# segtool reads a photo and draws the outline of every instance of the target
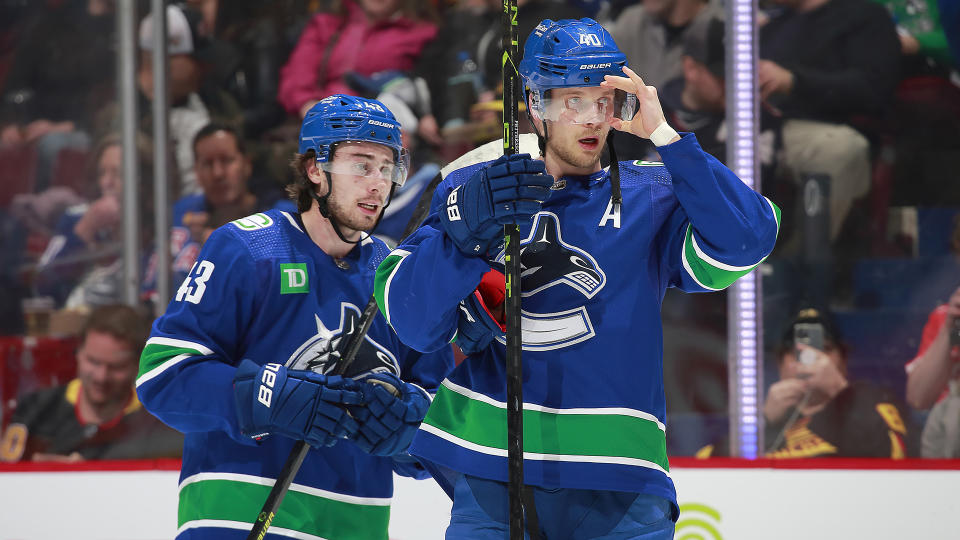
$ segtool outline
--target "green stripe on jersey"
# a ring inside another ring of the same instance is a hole
[[[682,256],[683,260],[683,266],[699,285],[710,290],[720,290],[729,286],[738,279],[755,269],[763,260],[749,266],[739,267],[728,265],[713,259],[700,250],[693,232],[692,225],[688,224],[684,241]],[[778,232],[780,225],[780,209],[771,201],[764,197],[773,210]]]
[[[390,315],[388,302],[388,298],[390,285],[394,272],[402,261],[410,253],[403,250],[394,250],[378,267],[375,278],[374,294],[380,310],[382,312],[388,323],[390,323]]]
[[[523,413],[524,445],[525,458],[558,461],[621,463],[669,470],[665,444],[665,433],[651,416],[631,409],[572,409],[549,412],[534,405],[525,404]],[[464,395],[470,392],[445,380],[433,401],[424,423],[437,429],[426,429],[434,433],[440,431],[486,449],[467,448],[481,452],[503,455],[507,446],[507,429],[505,404],[494,404]],[[543,456],[532,456],[528,454],[543,454]]]
[[[151,371],[161,366],[168,361],[182,355],[191,356],[204,356],[213,353],[203,345],[186,341],[163,338],[151,338],[147,342],[141,355],[138,378]]]
[[[331,499],[298,491],[293,486],[285,496],[281,506],[271,525],[271,529],[286,529],[328,539],[386,540],[391,506],[355,504]],[[258,515],[272,486],[222,479],[208,479],[190,483],[182,487],[179,494],[178,529],[193,521],[204,520],[233,521],[252,524]]]

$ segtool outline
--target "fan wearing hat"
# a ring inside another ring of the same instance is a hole
[[[212,120],[228,124],[239,123],[241,111],[236,101],[223,91],[204,84],[209,65],[213,60],[213,42],[200,32],[201,14],[188,6],[168,5],[166,9],[167,29],[167,52],[169,67],[168,81],[170,108],[168,115],[171,141],[179,175],[181,196],[201,193],[202,187],[198,182],[194,166],[193,141],[198,132]],[[149,13],[140,24],[139,31],[140,61],[137,77],[139,91],[149,100],[153,100],[153,17]],[[148,114],[151,107],[143,107],[143,111]]]
[[[863,381],[851,381],[847,371],[848,348],[831,316],[816,309],[807,308],[800,311],[785,331],[776,352],[779,380],[768,388],[763,409],[765,422],[765,457],[779,459],[825,457],[885,457],[899,459],[915,454],[916,432],[905,414],[906,408],[891,390]],[[697,458],[728,455],[728,441],[705,446],[697,452]]]
[[[665,112],[669,121],[678,129],[695,133],[704,150],[722,161],[726,160],[727,128],[726,124],[725,53],[726,48],[724,20],[720,16],[697,17],[683,34],[682,43],[681,72],[679,76],[664,84],[661,94]],[[761,109],[761,117],[758,150],[762,171],[765,177],[773,166],[779,121],[768,106]]]

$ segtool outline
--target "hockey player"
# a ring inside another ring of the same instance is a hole
[[[693,134],[678,135],[666,122],[654,88],[644,85],[606,31],[592,19],[543,21],[528,39],[519,68],[532,121],[540,140],[542,161],[518,154],[451,172],[434,194],[432,213],[418,231],[391,253],[378,269],[376,289],[381,308],[403,341],[422,351],[437,350],[453,338],[471,355],[444,380],[409,452],[430,463],[454,499],[447,538],[505,538],[508,530],[505,371],[505,351],[502,324],[502,223],[516,220],[521,229],[525,483],[532,488],[542,538],[672,538],[678,510],[665,447],[665,402],[662,377],[661,299],[669,286],[692,292],[720,290],[753,269],[773,250],[780,211],[700,148]],[[599,158],[611,128],[652,140],[664,162],[622,161],[602,170]]]
[[[394,470],[413,475],[425,474],[405,452],[430,402],[429,394],[453,365],[450,349],[422,355],[402,345],[381,315],[376,318],[353,363],[340,377],[338,362],[348,335],[359,329],[359,313],[372,294],[375,268],[389,251],[382,242],[363,233],[375,227],[394,187],[405,180],[407,160],[401,146],[399,123],[378,101],[334,94],[312,107],[303,121],[294,167],[300,175],[291,190],[300,213],[271,210],[231,222],[211,233],[192,270],[154,329],[142,356],[136,389],[147,409],[186,435],[179,491],[178,538],[245,538],[296,439],[312,446],[269,531],[294,537],[386,539]]]

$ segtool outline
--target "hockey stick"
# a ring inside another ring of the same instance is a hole
[[[524,540],[523,465],[522,345],[520,287],[520,233],[517,224],[505,224],[505,269],[506,361],[507,433],[508,468],[509,526],[511,540]],[[503,150],[505,155],[517,154],[518,132],[518,99],[519,75],[516,64],[518,53],[517,22],[517,0],[503,0],[502,72],[503,92]]]
[[[310,445],[301,440],[295,443],[255,522],[246,540],[262,540],[276,515],[284,497],[310,449]],[[347,342],[339,363],[334,374],[343,375],[354,360],[378,312],[378,305],[372,295],[362,313],[358,330],[347,337]],[[444,176],[442,170],[429,183],[420,197],[412,215],[405,228],[401,240],[410,235],[425,218],[429,210],[433,192]]]

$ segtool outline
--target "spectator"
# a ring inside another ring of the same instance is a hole
[[[114,28],[113,3],[107,0],[68,0],[41,10],[31,26],[21,33],[0,102],[0,144],[15,145],[36,144],[38,152],[35,191],[42,191],[50,185],[52,172],[59,151],[64,148],[88,149],[94,114],[112,99],[116,82],[114,76]]]
[[[929,62],[945,69],[954,65],[949,49],[946,36],[940,22],[940,15],[936,0],[873,0],[885,7],[893,18],[901,45],[902,54],[908,63],[921,64]],[[905,71],[919,71],[925,69],[907,65]]]
[[[95,197],[93,201],[68,207],[59,219],[54,232],[38,262],[37,291],[42,295],[53,297],[59,307],[64,305],[71,293],[77,293],[73,304],[92,305],[108,304],[119,301],[119,258],[121,238],[123,186],[120,139],[115,133],[100,139],[94,150],[88,175],[91,179],[89,184],[94,187]],[[142,137],[137,139],[137,153],[140,159],[141,223],[143,227],[142,243],[149,245],[152,220],[152,156],[148,141]],[[77,288],[82,280],[86,280],[85,287]],[[89,295],[79,292],[84,289]]]
[[[417,151],[419,143],[416,135],[420,121],[414,109],[416,97],[406,92],[394,92],[392,89],[379,94],[376,98],[392,112],[401,126],[404,149],[411,158],[410,170],[404,184],[395,190],[374,232],[376,236],[392,247],[403,237],[406,227],[416,208],[424,191],[436,175],[440,173],[440,165],[429,158],[430,153]]]
[[[41,390],[22,397],[0,444],[0,457],[4,461],[63,461],[72,462],[93,459],[136,459],[180,456],[183,436],[164,425],[143,409],[134,392],[134,381],[138,368],[138,361],[150,327],[135,309],[122,305],[101,306],[92,312],[83,329],[77,355],[77,377],[64,386]]]
[[[722,18],[712,15],[708,17],[697,17],[684,33],[682,44],[682,76],[664,84],[660,92],[670,123],[682,131],[695,132],[703,149],[721,161],[726,161],[726,148],[727,130],[725,116],[725,24]],[[758,152],[761,165],[768,174],[772,171],[779,122],[768,113],[762,110]]]
[[[916,436],[905,421],[904,408],[890,391],[865,382],[849,380],[847,370],[848,348],[829,316],[814,309],[804,309],[799,312],[784,334],[777,352],[779,379],[768,389],[763,409],[765,420],[766,458],[838,457],[885,457],[901,459],[914,453],[912,438]],[[823,337],[822,350],[796,343],[794,337],[797,324],[820,326]],[[698,458],[725,454],[727,445],[710,445],[698,452]]]
[[[201,14],[192,9],[170,5],[167,9],[170,107],[168,118],[170,138],[180,181],[180,195],[199,194],[200,189],[194,172],[192,142],[197,132],[212,120],[239,124],[240,108],[229,95],[205,83],[205,75],[212,52],[211,40],[199,33]],[[152,61],[152,15],[148,15],[140,24],[139,41],[141,52],[138,80],[139,89],[148,100],[152,100],[153,92]],[[148,119],[151,111],[149,107],[143,107],[140,112]]]
[[[937,307],[930,315],[923,331],[918,355],[906,365],[907,377],[907,398],[910,405],[921,410],[932,407],[926,419],[921,439],[921,456],[927,458],[960,458],[960,389],[958,363],[960,359],[960,329],[957,322],[960,315],[960,287],[952,293],[948,303]]]
[[[353,95],[357,93],[342,78],[351,72],[367,76],[386,70],[408,71],[412,69],[423,48],[436,35],[437,27],[416,9],[427,4],[410,0],[344,0],[334,12],[315,15],[305,29],[286,63],[281,70],[278,99],[288,113],[303,116],[313,105],[326,96],[338,93]]]
[[[284,111],[276,99],[280,67],[289,54],[289,49],[283,41],[276,2],[263,2],[259,0],[232,0],[228,2],[216,0],[192,1],[203,15],[200,33],[213,39],[213,45],[211,73],[206,80],[207,84],[222,87],[233,97],[242,109],[242,133],[246,139],[256,139],[283,121]]]
[[[193,141],[194,167],[201,193],[187,196],[174,203],[171,237],[171,249],[174,254],[173,267],[173,283],[180,283],[193,266],[201,247],[213,230],[231,221],[276,207],[293,211],[293,204],[284,198],[284,192],[280,189],[265,192],[258,197],[249,190],[252,167],[243,139],[235,129],[223,124],[212,123],[200,128]]]
[[[854,200],[868,192],[871,178],[870,145],[866,137],[852,127],[855,115],[879,115],[891,101],[898,79],[900,44],[890,17],[881,6],[868,0],[775,0],[785,8],[771,14],[769,21],[760,30],[760,57],[758,72],[761,96],[766,106],[782,115],[784,123],[782,132],[786,167],[797,182],[809,174],[825,174],[829,179],[829,239],[835,241]]]
[[[610,32],[634,65],[637,72],[641,73],[646,84],[660,88],[668,82],[682,76],[683,42],[694,22],[701,19],[722,18],[721,10],[706,0],[645,0],[623,10]]]
[[[960,288],[956,288],[947,303],[939,306],[932,311],[923,329],[921,340],[917,355],[905,367],[907,377],[906,398],[909,405],[917,409],[928,409],[944,399],[953,392],[954,381],[959,373],[956,367],[960,357],[960,350],[957,346],[960,342],[957,326],[957,321],[960,316]]]

